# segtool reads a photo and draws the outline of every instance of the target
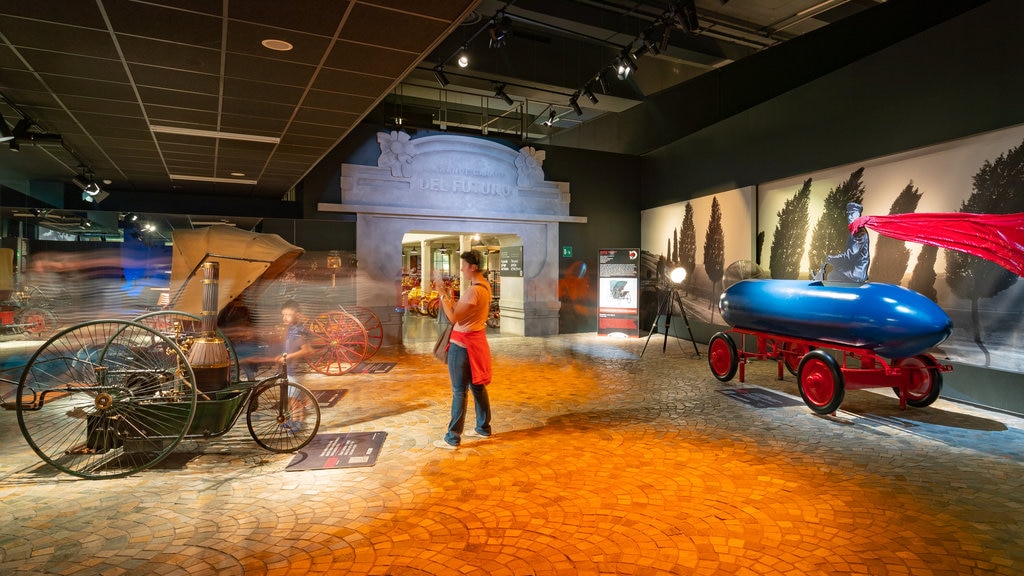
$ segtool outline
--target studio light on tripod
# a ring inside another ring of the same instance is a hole
[[[672,269],[669,275],[669,278],[673,285],[677,286],[682,284],[685,280],[687,275],[686,269],[682,267],[677,267]]]

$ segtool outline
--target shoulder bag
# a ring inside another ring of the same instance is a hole
[[[452,323],[448,322],[440,333],[437,340],[434,345],[433,352],[434,357],[443,363],[447,364],[447,360],[450,337],[453,327]]]

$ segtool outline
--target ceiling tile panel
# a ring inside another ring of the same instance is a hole
[[[368,74],[391,76],[398,76],[402,74],[421,59],[417,53],[385,49],[352,42],[339,40],[330,53],[324,66],[341,70],[360,72]]]
[[[331,44],[331,38],[268,26],[243,22],[231,21],[228,30],[228,51],[237,54],[268,58],[306,64],[312,66],[318,65]],[[293,49],[286,51],[276,51],[264,47],[261,42],[268,39],[283,40],[293,45]]]
[[[129,68],[132,78],[137,85],[144,86],[173,89],[183,91],[214,95],[218,95],[220,91],[220,79],[218,75],[189,72],[140,64],[130,64]]]
[[[303,105],[318,108],[338,109],[347,110],[364,110],[374,102],[368,96],[361,96],[316,90],[310,90],[303,101]]]
[[[257,80],[269,80],[280,84],[303,87],[307,86],[315,70],[314,66],[267,58],[230,53],[226,55],[225,75],[230,78],[235,78]]]
[[[121,35],[129,35],[218,49],[221,47],[221,17],[131,0],[103,0],[106,11],[114,31]]]
[[[392,79],[388,77],[374,76],[352,72],[348,72],[324,68],[319,72],[312,88],[325,91],[348,94],[370,98],[378,98],[384,93],[388,91],[393,83]]]
[[[257,117],[245,115],[227,114],[221,114],[221,128],[223,131],[244,133],[261,135],[266,136],[278,137],[283,133],[288,124],[287,118],[277,118]]]
[[[79,0],[3,0],[1,12],[8,15],[29,19],[102,29],[105,28],[105,22],[95,2],[83,2]]]
[[[112,100],[101,97],[92,97],[63,95],[60,102],[73,113],[82,112],[120,116],[141,117],[141,107],[136,101]]]
[[[175,106],[192,110],[207,111],[216,111],[218,107],[218,98],[210,95],[148,87],[139,87],[138,91],[143,100],[148,106],[152,105],[170,107]]]
[[[453,2],[449,0],[361,0],[361,3],[387,8],[392,10],[435,18],[447,22],[457,20],[465,8],[467,3],[459,2]]]
[[[229,19],[257,23],[292,30],[302,31],[329,37],[334,35],[339,23],[345,15],[350,2],[339,0],[289,0],[287,4],[288,10],[282,10],[282,2],[270,0],[247,0],[243,2],[236,1],[229,4]]]
[[[294,106],[265,102],[253,101],[242,98],[223,98],[223,113],[241,116],[249,116],[257,118],[265,118],[281,120],[286,120],[290,118],[294,111]]]
[[[211,74],[219,76],[221,64],[221,51],[215,48],[200,47],[125,35],[117,35],[118,42],[124,54],[125,60],[130,63],[145,64],[182,71]]]
[[[119,55],[108,31],[104,28],[100,29],[84,28],[40,21],[20,19],[2,19],[0,23],[0,31],[14,48],[34,48],[82,56],[111,59],[118,59]]]
[[[358,116],[352,113],[343,111],[311,108],[306,107],[300,110],[295,117],[295,122],[301,122],[331,126],[346,127],[350,126],[358,120]]]
[[[128,77],[120,60],[100,59],[32,49],[22,49],[20,53],[35,71],[42,74],[50,74],[99,80],[119,82],[128,82]]]
[[[287,105],[292,107],[297,106],[303,95],[305,89],[294,86],[287,86],[266,82],[230,78],[224,82],[224,96],[230,98],[245,99]]]
[[[130,85],[123,83],[109,82],[87,79],[50,75],[40,75],[47,86],[55,93],[62,97],[67,95],[93,98],[134,102],[138,100]]]
[[[216,111],[191,110],[169,106],[151,105],[147,104],[145,108],[150,123],[158,125],[186,126],[194,128],[200,126],[216,126],[218,117]]]
[[[448,26],[447,22],[425,18],[372,6],[357,3],[344,26],[340,38],[355,42],[405,51],[419,53],[445,31]]]

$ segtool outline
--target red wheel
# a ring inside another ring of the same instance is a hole
[[[24,325],[22,329],[23,333],[33,337],[43,337],[47,336],[57,328],[57,320],[54,314],[47,310],[40,308],[30,308],[21,312],[16,319],[16,323]]]
[[[365,359],[371,358],[379,349],[383,340],[383,330],[381,322],[375,314],[369,309],[362,307],[357,307],[349,312],[362,324],[366,332],[367,338],[367,347]]]
[[[795,376],[797,375],[800,363],[804,356],[814,348],[805,344],[789,342],[784,342],[782,345],[783,362],[788,371]]]
[[[845,389],[841,372],[838,364],[834,358],[822,350],[814,350],[805,355],[799,366],[798,373],[798,385],[802,398],[810,409],[819,414],[829,414],[836,411],[844,399]]]
[[[921,408],[929,406],[939,398],[942,386],[942,374],[936,367],[937,363],[930,355],[919,355],[913,357],[901,359],[895,362],[895,366],[907,371],[911,382],[906,391],[906,399],[907,405]],[[899,387],[892,388],[899,398]]]
[[[339,375],[349,372],[366,357],[367,343],[367,334],[361,323],[353,316],[343,311],[332,311],[320,315],[310,322],[309,330],[312,335],[311,344],[315,352],[307,358],[307,363],[313,370],[326,375]]]
[[[708,355],[708,360],[709,366],[713,374],[719,381],[726,382],[730,380],[735,376],[738,366],[738,354],[735,344],[729,336],[725,333],[719,332],[714,335],[709,342]]]

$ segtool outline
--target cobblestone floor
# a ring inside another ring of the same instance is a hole
[[[687,341],[642,350],[645,339],[613,340],[589,334],[541,338],[500,337],[492,340],[496,377],[491,387],[495,435],[488,439],[466,438],[456,452],[433,448],[447,423],[450,393],[445,370],[428,355],[429,343],[381,349],[373,360],[397,363],[389,373],[306,378],[309,388],[348,390],[338,405],[323,410],[322,432],[385,431],[389,434],[375,467],[285,472],[292,456],[264,452],[250,439],[243,422],[219,440],[185,442],[158,466],[123,479],[89,481],[62,474],[39,460],[21,437],[15,412],[0,412],[0,575],[227,575],[341,574],[474,576],[609,575],[757,575],[856,574],[918,576],[1024,574],[1024,420],[942,400],[928,408],[900,411],[895,396],[887,391],[851,391],[835,418],[816,417],[800,402],[793,376],[777,382],[775,363],[751,363],[744,382],[718,383]],[[737,399],[737,387],[769,390],[795,403],[763,409]]]

